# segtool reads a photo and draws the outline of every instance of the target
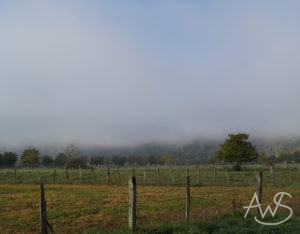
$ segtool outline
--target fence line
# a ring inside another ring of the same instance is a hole
[[[136,177],[132,174],[128,179],[128,225],[131,230],[135,230],[136,226],[137,218],[137,212],[136,214],[137,206],[137,188]],[[52,233],[54,233],[53,229],[50,224],[47,218],[46,203],[44,188],[44,184],[42,182],[40,185],[41,196],[40,194],[40,230],[42,234],[48,234],[48,227]],[[186,222],[190,222],[191,199],[190,182],[190,171],[188,167],[186,170],[186,199],[186,203],[185,216]],[[259,170],[256,174],[257,184],[257,189],[256,191],[258,199],[259,204],[263,203],[262,202],[262,187],[263,171]],[[233,196],[233,212],[237,211],[236,210],[236,195],[234,189]],[[259,215],[259,208],[257,208],[257,212]],[[56,204],[53,202],[49,204]]]
[[[61,184],[65,183],[72,184],[99,184],[124,185],[129,175],[134,175],[139,183],[146,185],[168,185],[181,186],[185,185],[184,171],[184,167],[168,167],[164,169],[160,167],[151,168],[147,167],[139,168],[113,168],[105,167],[107,168],[84,169],[80,168],[71,170],[67,169],[55,169],[50,170],[46,169],[19,169],[13,168],[12,170],[0,169],[0,184],[18,184],[22,183],[29,184],[37,184],[42,182],[45,184]],[[242,171],[234,171],[228,167],[221,168],[216,166],[211,169],[198,166],[190,169],[190,182],[191,186],[210,185],[225,185],[232,186],[243,185],[252,186],[256,184],[256,173],[252,167],[242,167]],[[283,185],[287,183],[296,185],[300,185],[300,172],[299,168],[290,166],[285,168],[276,165],[276,171],[274,166],[263,167],[257,169],[265,171],[264,182],[266,186]],[[105,181],[105,170],[106,172],[106,184]]]

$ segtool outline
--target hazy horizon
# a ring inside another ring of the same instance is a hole
[[[298,91],[300,70],[298,63],[300,55],[300,29],[299,1],[272,1],[272,5],[266,1],[162,1],[158,2],[132,1],[0,1],[0,96],[0,147],[27,145],[66,145],[72,143],[89,146],[129,146],[152,142],[172,143],[187,142],[197,139],[224,139],[228,133],[247,132],[253,138],[300,137],[300,111],[297,106],[300,95]]]

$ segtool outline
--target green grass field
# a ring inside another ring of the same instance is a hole
[[[254,222],[253,217],[243,218],[245,211],[242,207],[248,205],[256,189],[255,182],[255,170],[260,168],[254,166],[247,168],[247,184],[243,186],[243,172],[235,172],[227,168],[231,184],[228,186],[225,174],[226,168],[217,168],[217,184],[213,186],[213,168],[200,168],[200,186],[197,179],[198,171],[195,167],[190,169],[191,179],[191,221],[189,225],[185,224],[185,168],[161,168],[161,186],[157,185],[156,168],[146,168],[147,184],[143,186],[143,168],[134,169],[137,177],[137,224],[139,233],[285,233],[299,230],[300,206],[300,188],[299,184],[300,174],[297,167],[293,168],[292,173],[293,179],[290,185],[289,180],[289,170],[280,166],[275,167],[275,184],[272,183],[269,167],[264,167],[263,184],[263,210],[269,204],[273,204],[273,196],[278,192],[284,191],[290,193],[294,198],[284,198],[284,204],[292,207],[294,213],[292,219],[283,224],[276,227],[266,227]],[[127,228],[128,200],[127,178],[132,172],[131,168],[120,168],[121,180],[119,183],[117,169],[110,168],[110,184],[106,185],[106,169],[95,169],[95,183],[90,170],[83,170],[81,183],[79,179],[79,170],[69,170],[70,184],[67,184],[65,170],[57,169],[57,178],[53,184],[53,169],[40,169],[41,180],[45,183],[45,193],[47,204],[47,211],[48,219],[57,233],[111,233],[124,233],[129,232]],[[0,233],[37,233],[39,229],[39,204],[40,198],[38,170],[24,169],[17,169],[17,184],[14,184],[14,169],[1,169],[0,174]],[[278,216],[286,216],[285,208],[278,208]],[[176,186],[173,187],[170,173],[172,173]]]

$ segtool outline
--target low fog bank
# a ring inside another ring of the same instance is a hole
[[[20,156],[25,149],[29,147],[34,147],[38,149],[41,156],[45,155],[49,155],[52,157],[64,152],[66,148],[72,145],[78,149],[82,155],[89,157],[101,156],[102,157],[121,156],[138,155],[143,157],[144,156],[152,155],[159,156],[166,152],[172,152],[184,158],[191,158],[195,157],[202,158],[204,162],[210,157],[214,156],[215,151],[216,151],[221,143],[225,140],[227,136],[222,137],[224,138],[218,138],[204,139],[199,138],[187,141],[165,142],[151,142],[138,144],[109,146],[101,145],[89,145],[72,143],[63,145],[64,144],[30,144],[14,146],[0,146],[0,153],[11,151],[16,153]],[[300,137],[287,137],[265,138],[258,137],[254,138],[250,136],[249,140],[256,146],[258,152],[264,152],[275,155],[284,152],[292,152],[300,150]]]

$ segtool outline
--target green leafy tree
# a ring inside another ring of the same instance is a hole
[[[143,165],[144,163],[144,162],[143,158],[139,155],[129,155],[128,157],[127,155],[126,163],[129,165]]]
[[[33,166],[37,166],[39,163],[39,153],[38,149],[37,149],[33,147],[30,147],[25,150],[24,151],[21,157],[21,163],[25,165],[33,167]]]
[[[281,152],[279,155],[279,157],[277,159],[278,162],[284,162],[289,163],[296,160],[295,159],[295,158],[293,153],[291,152]]]
[[[69,144],[71,145],[66,146],[64,150],[64,154],[66,155],[68,159],[71,158],[81,158],[82,156],[81,152],[80,151],[74,144]]]
[[[174,153],[172,152],[164,152],[161,157],[160,160],[161,164],[169,165],[173,165],[178,164],[180,163],[180,159],[175,157]]]
[[[295,151],[293,156],[294,156],[295,161],[298,163],[300,162],[300,151]]]
[[[234,169],[239,170],[242,163],[249,162],[250,162],[256,159],[257,157],[256,147],[250,142],[248,141],[249,135],[250,134],[243,133],[240,133],[236,134],[228,134],[229,138],[222,144],[220,144],[219,148],[216,152],[216,159],[220,161],[233,163],[234,165]]]
[[[103,157],[99,156],[93,156],[95,157],[91,157],[90,160],[90,164],[95,165],[99,165],[103,164],[104,160],[103,161]]]
[[[126,159],[125,157],[113,155],[110,160],[110,163],[116,165],[120,166],[124,166]]]
[[[158,163],[158,160],[156,156],[152,155],[150,155],[146,156],[146,160],[145,158],[147,164],[154,165]]]
[[[55,157],[54,162],[55,166],[62,167],[64,166],[67,160],[67,156],[63,153],[60,153]]]
[[[42,157],[41,160],[41,164],[44,166],[48,167],[52,165],[54,161],[52,157],[48,155],[46,155]]]
[[[10,152],[6,152],[2,155],[1,153],[0,156],[0,167],[4,168],[5,167],[13,167],[17,161],[18,157],[17,158],[17,154]]]
[[[66,163],[65,164],[65,168],[70,169],[78,169],[79,167],[81,168],[85,168],[87,167],[85,161],[81,158],[71,157],[73,158],[68,159]]]
[[[269,157],[265,151],[261,151],[263,152],[258,153],[257,159],[256,159],[259,163],[267,165],[272,165],[273,162],[272,162],[270,157]]]
[[[13,167],[16,163],[18,159],[18,157],[16,153],[10,152],[6,152],[3,154],[3,158],[4,160],[5,166],[9,167]]]

